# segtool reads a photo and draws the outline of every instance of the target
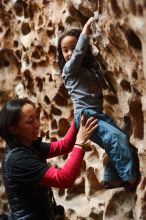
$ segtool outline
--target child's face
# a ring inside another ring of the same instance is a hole
[[[61,47],[63,56],[66,62],[71,59],[71,57],[77,43],[77,38],[74,36],[67,36],[63,38],[61,42]]]

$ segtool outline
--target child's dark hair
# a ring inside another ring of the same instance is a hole
[[[21,114],[21,110],[22,108],[25,104],[29,104],[33,106],[35,105],[30,101],[30,100],[26,98],[21,98],[23,99],[14,99],[7,102],[1,110],[0,113],[0,137],[5,140],[6,143],[12,147],[13,147],[14,143],[16,140],[16,138],[14,134],[12,134],[9,128],[12,126],[15,126],[19,122]]]
[[[63,56],[61,47],[61,43],[63,39],[67,36],[73,36],[77,38],[78,39],[81,33],[81,30],[76,29],[72,29],[62,35],[59,39],[58,43],[57,52],[58,50],[57,54],[58,53],[57,55],[58,63],[61,73],[66,62]],[[91,65],[92,62],[93,64],[93,58],[91,45],[89,45],[85,56],[83,62],[83,66],[88,67],[92,66]]]

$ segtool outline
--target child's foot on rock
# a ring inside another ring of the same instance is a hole
[[[133,192],[135,192],[138,185],[140,181],[140,178],[138,178],[134,181],[129,182],[131,181],[127,181],[123,182],[124,187],[126,191]]]
[[[104,188],[107,189],[112,189],[117,188],[124,187],[124,186],[123,182],[119,181],[115,181],[107,182],[109,181],[104,181]]]

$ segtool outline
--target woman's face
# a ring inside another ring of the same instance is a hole
[[[77,43],[77,38],[74,36],[67,36],[63,38],[61,42],[61,47],[63,56],[66,62],[71,59],[71,57]]]
[[[37,120],[36,109],[30,104],[26,104],[22,107],[21,112],[21,114],[19,122],[18,121],[17,126],[13,127],[13,132],[21,142],[23,144],[26,146],[30,146],[31,145],[33,141],[37,140],[39,134],[39,130],[40,124],[38,118]]]

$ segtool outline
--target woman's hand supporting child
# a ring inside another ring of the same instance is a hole
[[[86,122],[86,117],[84,113],[83,112],[81,119],[81,123],[77,136],[75,146],[76,144],[76,148],[78,145],[78,148],[84,148],[84,146],[87,140],[90,139],[90,138],[95,130],[98,126],[97,121],[97,119],[93,117],[90,117]]]

